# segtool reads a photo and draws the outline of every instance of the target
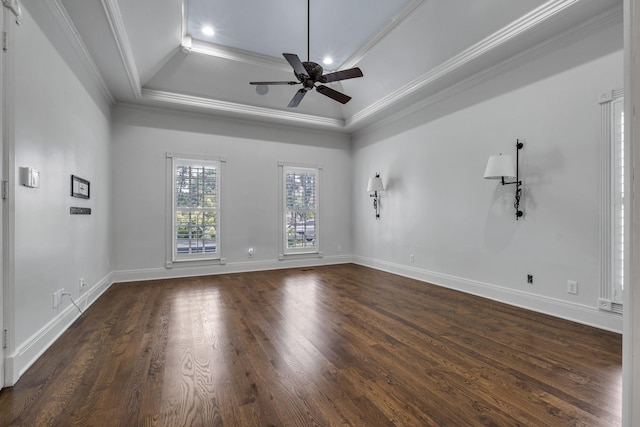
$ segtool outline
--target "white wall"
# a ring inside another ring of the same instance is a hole
[[[15,222],[14,237],[15,258],[13,269],[15,277],[13,293],[13,341],[9,362],[14,382],[21,373],[79,314],[66,296],[58,309],[52,309],[52,293],[65,288],[81,306],[85,304],[109,284],[111,239],[110,226],[110,117],[103,115],[108,109],[108,104],[97,104],[80,83],[25,9],[21,25],[15,29],[15,107],[13,111],[15,131],[15,177],[11,180]],[[72,173],[91,181],[91,200],[70,198],[70,177]],[[27,166],[40,170],[40,188],[29,188],[17,184],[19,168]],[[90,207],[93,214],[84,216],[69,215],[70,206]],[[78,281],[83,276],[89,285],[81,296]]]
[[[495,77],[477,86],[389,126],[358,135],[354,142],[354,251],[357,262],[609,329],[621,331],[621,317],[598,311],[599,283],[599,164],[598,153],[600,117],[599,93],[623,86],[622,25],[614,25],[573,43],[557,47],[523,66]],[[524,182],[523,218],[517,222],[513,208],[515,186],[500,186],[497,181],[482,179],[488,156],[502,152],[515,156],[516,138],[524,139],[524,148],[521,152],[521,175]],[[380,220],[375,221],[371,202],[365,192],[367,178],[379,171],[387,190],[382,193]],[[567,280],[579,281],[579,295],[567,295]],[[526,281],[527,274],[534,274],[534,283],[530,287]]]
[[[116,236],[113,255],[116,281],[275,268],[295,266],[301,262],[278,261],[279,188],[278,161],[302,163],[322,166],[320,240],[323,259],[305,259],[304,264],[335,263],[349,261],[342,255],[351,253],[351,158],[350,139],[345,135],[219,119],[201,115],[119,105],[114,112],[113,149],[113,217]],[[221,191],[221,252],[226,261],[224,266],[213,265],[197,266],[192,263],[175,263],[171,269],[166,269],[167,213],[166,152],[225,157]],[[249,247],[254,247],[254,256],[249,258],[247,252]]]

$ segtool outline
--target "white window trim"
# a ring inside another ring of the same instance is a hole
[[[279,256],[279,260],[303,258],[323,258],[323,253],[321,249],[322,221],[322,208],[323,204],[321,200],[323,179],[322,174],[323,170],[322,166],[318,165],[279,161],[278,163],[279,195],[279,210],[278,221],[279,245],[280,251]],[[317,173],[316,191],[317,215],[315,226],[316,234],[315,233],[316,247],[310,249],[306,248],[298,250],[286,250],[285,204],[286,184],[285,175],[285,168],[294,168],[315,169]]]
[[[166,247],[166,260],[165,267],[169,269],[182,265],[194,266],[205,265],[218,264],[222,265],[226,264],[226,260],[222,255],[222,211],[223,189],[222,183],[226,158],[219,156],[213,156],[183,153],[178,153],[166,152],[166,159],[167,220],[165,245]],[[218,193],[218,203],[219,203],[217,215],[218,226],[216,239],[217,249],[216,253],[205,256],[181,257],[175,257],[175,223],[174,219],[175,197],[175,167],[177,161],[196,162],[218,162],[220,170],[217,177]]]
[[[623,304],[622,293],[616,288],[614,276],[616,272],[615,257],[615,246],[614,218],[615,210],[614,203],[616,198],[613,171],[613,166],[615,146],[614,127],[614,103],[619,102],[623,96],[623,90],[619,89],[602,93],[598,101],[601,107],[600,164],[600,284],[599,308],[606,311],[622,314],[623,310]],[[628,195],[629,186],[628,171],[630,171],[628,151],[629,143],[626,137],[624,143],[625,154],[624,167],[626,175],[624,192]],[[625,254],[629,254],[629,227],[626,225],[624,232]],[[624,223],[629,225],[629,209],[624,209]],[[628,283],[627,275],[625,270],[625,282]]]

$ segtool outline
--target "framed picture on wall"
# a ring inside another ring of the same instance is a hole
[[[90,199],[90,182],[75,175],[71,175],[71,196],[86,199]]]

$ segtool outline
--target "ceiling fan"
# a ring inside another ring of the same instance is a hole
[[[333,89],[322,84],[316,86],[317,83],[327,83],[360,77],[364,77],[362,71],[357,67],[327,74],[323,74],[324,70],[320,65],[309,60],[309,37],[310,15],[309,10],[310,0],[308,0],[307,15],[307,62],[302,62],[296,54],[288,53],[283,53],[284,57],[291,66],[298,81],[272,81],[250,82],[251,85],[293,85],[302,84],[302,88],[298,90],[288,105],[288,108],[292,108],[297,107],[308,91],[314,88],[320,93],[343,104],[351,100],[349,96]]]

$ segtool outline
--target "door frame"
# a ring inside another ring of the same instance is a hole
[[[13,195],[15,187],[15,134],[14,130],[15,122],[14,106],[15,94],[14,88],[15,76],[15,57],[14,40],[16,28],[20,17],[20,7],[16,1],[2,0],[2,29],[0,57],[0,93],[2,101],[0,103],[0,134],[2,138],[0,149],[0,174],[1,178],[0,187],[2,206],[0,210],[0,340],[1,355],[0,360],[0,387],[11,386],[16,382],[10,355],[15,350],[14,295],[14,212],[15,200]]]

